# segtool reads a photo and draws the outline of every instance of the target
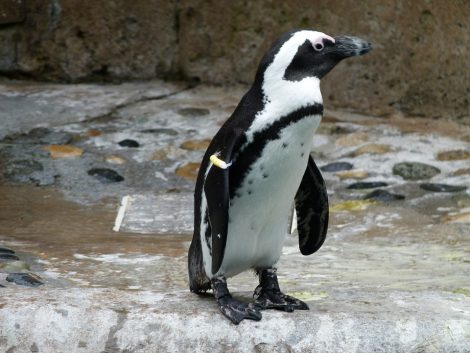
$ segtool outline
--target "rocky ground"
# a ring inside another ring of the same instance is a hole
[[[249,352],[327,351],[344,352],[470,352],[470,192],[470,129],[452,122],[398,117],[382,118],[328,110],[316,136],[312,153],[326,180],[330,197],[331,223],[326,243],[318,253],[306,258],[299,254],[294,233],[287,241],[279,267],[281,287],[308,302],[312,310],[290,314],[263,312],[263,321],[232,325],[219,314],[211,296],[199,298],[187,292],[186,254],[192,228],[192,192],[198,164],[211,137],[236,106],[245,87],[222,88],[158,82],[115,85],[53,85],[7,82],[0,86],[1,125],[0,148],[2,172],[0,212],[0,349],[9,352],[73,352],[226,351],[232,349]],[[235,295],[248,300],[257,283],[252,274],[245,273],[229,282]],[[123,196],[130,196],[119,233],[111,231]]]

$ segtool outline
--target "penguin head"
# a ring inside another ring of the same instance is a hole
[[[286,33],[279,38],[263,58],[258,69],[257,76],[260,80],[268,81],[278,80],[282,80],[294,82],[312,78],[319,80],[322,78],[342,60],[349,57],[366,54],[371,50],[371,45],[366,41],[356,37],[344,36],[332,37],[321,32],[310,30],[295,30]]]

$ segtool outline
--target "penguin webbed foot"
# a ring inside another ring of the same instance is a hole
[[[304,302],[291,296],[282,293],[279,287],[276,273],[276,269],[269,269],[259,272],[260,284],[255,290],[254,295],[256,305],[264,310],[267,309],[273,309],[288,312],[292,312],[295,310],[309,310],[308,305]]]
[[[258,306],[252,303],[245,303],[235,299],[231,295],[228,290],[226,282],[224,278],[218,278],[211,280],[215,298],[216,298],[219,308],[223,315],[229,319],[233,324],[238,325],[242,320],[247,319],[257,321],[261,320],[262,315]]]
[[[259,285],[256,290],[254,295],[256,299],[255,304],[260,307],[264,310],[269,309],[274,309],[283,311],[288,312],[292,312],[295,310],[309,310],[308,305],[304,302],[291,296],[285,294],[280,291],[268,290],[263,290]]]
[[[230,296],[225,296],[225,297],[218,299],[219,308],[223,315],[229,319],[233,324],[238,325],[242,320],[247,319],[257,321],[261,320],[262,316],[259,308],[255,304],[251,303],[247,303],[241,302],[237,300]]]

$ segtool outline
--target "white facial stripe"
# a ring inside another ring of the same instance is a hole
[[[287,68],[294,58],[299,46],[303,44],[306,40],[313,42],[320,40],[326,39],[334,41],[332,37],[320,32],[310,31],[299,31],[283,44],[279,51],[275,56],[273,61],[265,71],[262,89],[266,100],[264,109],[257,114],[252,124],[246,134],[248,143],[252,141],[254,133],[268,127],[277,120],[286,115],[296,110],[311,104],[322,104],[322,98],[320,90],[320,80],[315,77],[307,77],[299,81],[288,81],[283,78]]]

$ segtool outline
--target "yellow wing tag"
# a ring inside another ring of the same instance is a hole
[[[222,160],[218,158],[216,154],[214,154],[210,156],[210,161],[216,166],[222,169],[226,169],[231,166],[232,163],[227,163]]]

